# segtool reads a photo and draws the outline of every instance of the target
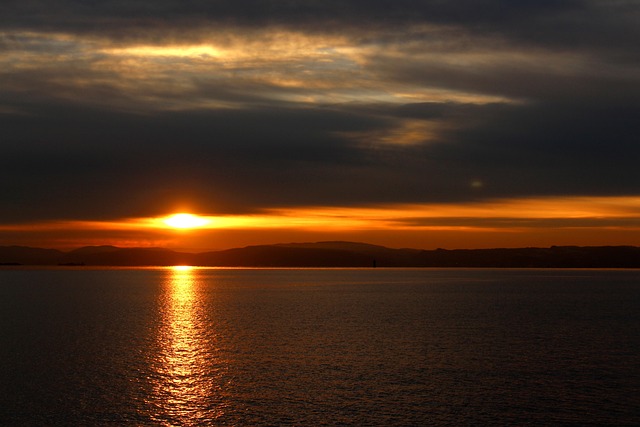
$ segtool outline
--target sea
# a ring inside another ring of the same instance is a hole
[[[640,426],[640,270],[474,269],[230,269],[183,267],[151,268],[97,268],[81,267],[35,268],[3,267],[0,271],[0,425],[5,426],[217,426]]]

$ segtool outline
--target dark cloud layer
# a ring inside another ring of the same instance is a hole
[[[637,2],[555,1],[264,1],[222,2],[192,1],[22,1],[0,3],[0,118],[1,139],[0,176],[1,219],[12,221],[54,218],[113,218],[159,214],[185,203],[206,212],[249,212],[275,206],[316,205],[364,205],[477,200],[493,198],[556,195],[632,195],[640,193],[638,136],[640,132],[639,6]],[[159,57],[135,59],[108,51],[115,46],[203,43],[211,37],[239,44],[268,38],[274,28],[310,38],[285,60],[275,52],[247,55],[233,64],[203,63],[206,58]],[[350,49],[334,54],[332,44],[335,37],[343,37]],[[310,60],[306,56],[314,43],[326,43]]]
[[[147,32],[177,37],[181,37],[186,30],[197,30],[217,25],[264,26],[286,26],[318,31],[348,31],[354,28],[370,27],[377,29],[393,27],[400,28],[415,24],[430,24],[460,26],[477,33],[503,34],[513,39],[567,48],[596,45],[609,50],[636,46],[638,31],[637,21],[640,13],[636,0],[535,0],[527,1],[491,0],[427,0],[418,2],[413,0],[298,0],[190,1],[158,0],[154,1],[86,0],[6,0],[0,6],[0,22],[4,28],[21,29],[42,29],[50,31],[104,33],[110,36],[141,37]]]

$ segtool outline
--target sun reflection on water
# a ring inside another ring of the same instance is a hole
[[[198,276],[198,269],[185,266],[176,266],[169,269],[161,304],[162,322],[158,337],[160,351],[155,361],[153,420],[163,425],[201,425],[223,416],[225,404],[220,399],[221,380],[224,367],[216,353],[215,335],[205,308],[206,304],[202,300],[203,294]]]

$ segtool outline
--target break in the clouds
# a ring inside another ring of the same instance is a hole
[[[636,1],[234,1],[3,1],[0,7],[0,192],[2,221],[58,219],[97,219],[155,215],[185,205],[210,213],[242,213],[296,206],[363,206],[417,203],[450,203],[527,197],[637,195],[640,191],[639,159],[640,111],[640,3]]]

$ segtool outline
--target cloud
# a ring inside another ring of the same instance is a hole
[[[202,1],[177,2],[172,0],[104,1],[60,0],[54,2],[39,0],[5,0],[0,7],[1,26],[13,29],[38,28],[50,31],[97,34],[107,34],[110,38],[143,36],[147,33],[158,34],[164,33],[168,37],[183,38],[185,28],[195,32],[212,27],[233,26],[247,28],[278,26],[324,32],[331,31],[343,32],[351,28],[372,28],[378,31],[387,28],[405,28],[409,25],[429,23],[435,25],[464,27],[480,33],[497,34],[529,43],[565,46],[575,48],[586,44],[610,46],[620,42],[631,47],[633,39],[630,35],[637,34],[638,5],[636,1],[580,0],[509,1],[505,0],[464,0],[455,2],[435,0],[417,2],[410,0],[337,0],[316,1],[298,0],[284,2],[277,0],[215,1]]]
[[[8,1],[0,3],[0,128],[4,129],[0,165],[1,220],[114,218],[157,215],[187,204],[208,213],[243,213],[288,206],[341,206],[449,202],[531,196],[636,194],[640,184],[635,161],[640,155],[636,139],[640,106],[637,40],[638,9],[635,2],[561,1],[512,2],[502,1],[320,1],[181,2],[167,1]]]
[[[245,211],[270,206],[328,204],[332,205],[453,200],[544,194],[621,194],[633,192],[638,185],[634,161],[639,153],[631,134],[610,138],[610,132],[620,132],[616,125],[630,126],[620,112],[590,110],[556,111],[550,120],[549,112],[537,106],[485,105],[439,105],[439,121],[450,122],[446,130],[431,145],[365,145],[349,136],[393,132],[399,108],[390,108],[388,118],[332,109],[256,109],[168,112],[150,116],[109,113],[99,110],[58,110],[40,118],[5,116],[2,125],[9,133],[20,136],[14,147],[4,153],[0,172],[6,209],[2,213],[15,219],[55,216],[112,217],[153,214],[172,208],[171,203],[191,202],[208,211]],[[478,178],[486,184],[481,188],[473,188],[471,182]],[[626,118],[635,113],[627,110]]]

